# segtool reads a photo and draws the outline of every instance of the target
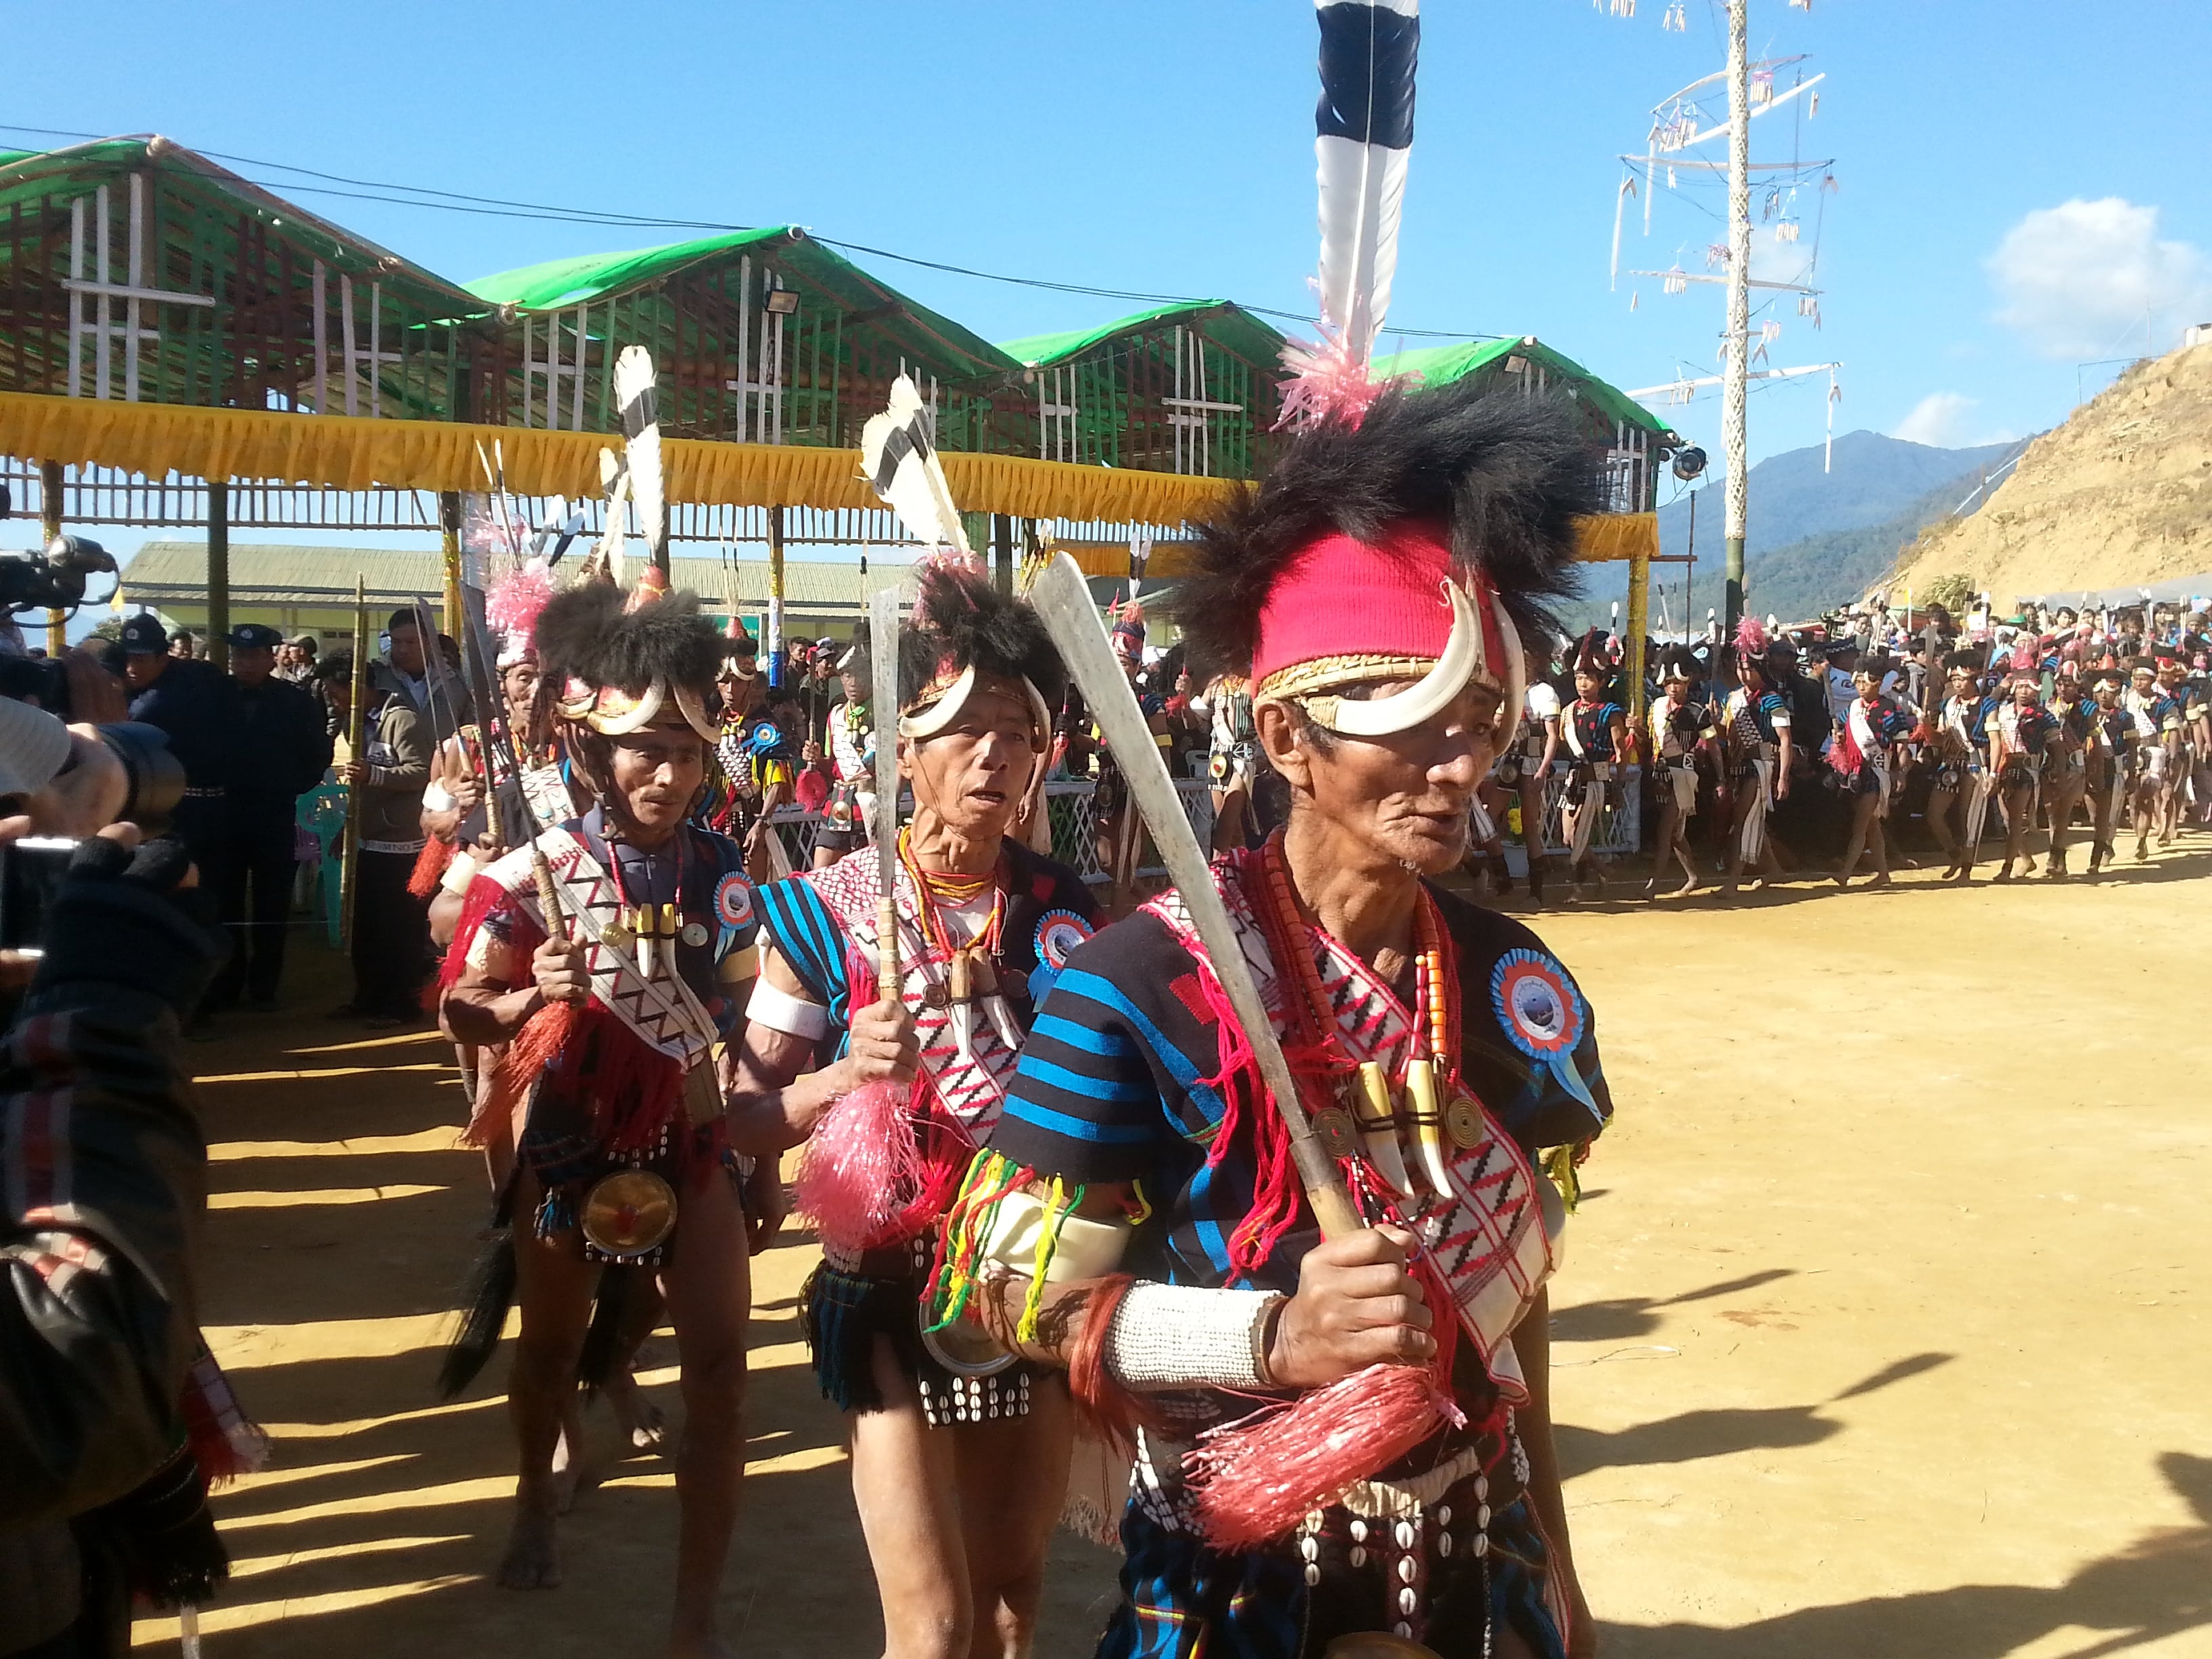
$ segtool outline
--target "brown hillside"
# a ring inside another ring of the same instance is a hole
[[[1978,514],[1932,526],[1901,552],[1897,570],[1877,587],[1892,592],[1906,584],[1920,592],[1942,576],[1962,572],[2002,605],[2024,597],[2148,583],[2212,570],[2212,345],[2197,345],[2135,367],[2062,425],[2038,439]]]

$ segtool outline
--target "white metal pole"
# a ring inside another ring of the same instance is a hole
[[[1729,105],[1729,260],[1728,275],[1725,372],[1723,391],[1723,455],[1727,474],[1724,532],[1725,622],[1730,635],[1743,613],[1745,543],[1747,519],[1747,397],[1748,362],[1748,302],[1751,252],[1747,13],[1749,0],[1728,0],[1729,36],[1727,74]]]

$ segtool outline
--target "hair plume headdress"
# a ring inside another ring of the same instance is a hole
[[[1250,673],[1264,600],[1286,568],[1317,538],[1337,532],[1371,545],[1409,520],[1441,526],[1462,580],[1480,574],[1491,584],[1524,647],[1558,630],[1548,606],[1580,591],[1575,557],[1577,519],[1600,510],[1597,471],[1570,407],[1555,398],[1485,392],[1471,379],[1431,389],[1387,388],[1356,426],[1332,419],[1304,425],[1288,436],[1259,484],[1240,490],[1195,538],[1190,572],[1181,580],[1168,606],[1182,630],[1194,677]]]

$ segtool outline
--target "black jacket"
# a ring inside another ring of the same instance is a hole
[[[232,682],[232,750],[228,794],[234,811],[241,815],[271,814],[289,817],[298,798],[319,785],[331,762],[333,745],[323,705],[301,687],[271,677],[256,687]]]
[[[78,1605],[77,1540],[64,1523],[131,1492],[171,1458],[180,1439],[179,1403],[195,1346],[194,1255],[204,1203],[205,1152],[190,1087],[176,1060],[179,1011],[195,1006],[221,947],[170,898],[137,880],[76,873],[64,884],[50,916],[46,958],[18,1017],[0,1046],[0,1655],[17,1651],[78,1622],[81,1630],[112,1630],[126,1607]]]

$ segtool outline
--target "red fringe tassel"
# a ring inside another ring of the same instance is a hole
[[[1428,1367],[1379,1364],[1302,1397],[1206,1432],[1186,1460],[1186,1472],[1201,1528],[1213,1547],[1230,1552],[1252,1549],[1290,1532],[1309,1513],[1339,1499],[1346,1490],[1408,1455],[1449,1423],[1462,1422],[1463,1416]]]
[[[1142,1413],[1138,1398],[1113,1376],[1107,1362],[1109,1333],[1119,1305],[1134,1280],[1130,1275],[1116,1273],[1098,1280],[1089,1294],[1081,1325],[1069,1354],[1068,1386],[1081,1430],[1125,1456],[1133,1455]]]
[[[429,836],[417,857],[408,883],[408,890],[413,896],[427,902],[435,895],[441,879],[455,854],[454,846],[434,836]]]

